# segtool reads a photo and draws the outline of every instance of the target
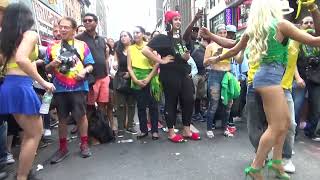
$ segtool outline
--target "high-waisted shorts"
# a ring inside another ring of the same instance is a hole
[[[280,85],[285,71],[285,68],[283,64],[275,63],[271,63],[269,64],[261,64],[260,67],[255,74],[253,81],[253,88],[259,88],[269,86]]]

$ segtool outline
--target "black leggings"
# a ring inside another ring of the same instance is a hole
[[[192,79],[186,75],[187,76],[182,76],[178,77],[173,75],[174,76],[169,76],[170,78],[161,79],[163,85],[165,98],[165,117],[167,125],[169,129],[174,127],[172,126],[174,126],[176,122],[177,106],[179,101],[180,102],[182,113],[182,121],[184,126],[190,126],[191,118],[193,112],[193,108],[194,100],[193,98],[194,88]]]

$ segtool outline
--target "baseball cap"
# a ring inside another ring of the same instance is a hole
[[[226,28],[227,33],[228,32],[232,32],[236,33],[237,31],[237,30],[236,26],[232,25],[227,25]]]
[[[215,29],[215,33],[216,33],[220,30],[226,30],[226,28],[225,24],[220,24],[216,26]]]

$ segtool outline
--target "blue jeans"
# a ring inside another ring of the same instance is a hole
[[[309,97],[308,95],[309,109],[308,123],[304,131],[305,135],[311,138],[315,137],[316,132],[315,132],[319,121],[320,119],[320,85],[309,82],[307,82],[307,86]]]
[[[151,95],[150,84],[140,90],[135,90],[136,100],[137,101],[138,115],[139,120],[140,130],[142,133],[148,133],[147,123],[147,119],[146,108],[148,107],[150,115],[151,121],[151,132],[153,133],[157,133],[158,131],[158,121],[159,117],[158,112],[158,104],[154,97]]]
[[[7,124],[5,120],[4,121],[4,116],[2,115],[0,115],[0,164],[2,164],[5,160],[6,162],[7,154],[7,145],[6,147],[7,143],[6,143],[7,141]]]
[[[208,81],[208,87],[209,105],[207,119],[207,130],[210,131],[211,131],[213,126],[214,120],[215,115],[218,108],[221,97],[221,82],[226,72],[224,71],[209,70]],[[225,125],[227,120],[229,119],[231,107],[227,106],[224,107],[226,108],[223,108],[224,113],[223,113],[225,116],[222,124]]]
[[[285,90],[285,96],[286,96],[289,109],[290,116],[291,118],[291,122],[289,128],[288,133],[285,140],[283,148],[283,158],[290,159],[292,156],[292,151],[294,146],[294,142],[296,127],[297,125],[295,121],[295,115],[294,104],[291,92],[287,90]]]
[[[292,90],[293,89],[292,93],[294,102],[295,116],[295,121],[298,126],[300,123],[300,117],[302,110],[303,105],[305,101],[305,95],[307,91],[307,89],[306,88],[302,88],[298,87],[297,86],[296,82],[294,82],[293,86]],[[298,132],[298,127],[297,125],[296,132],[297,134]]]

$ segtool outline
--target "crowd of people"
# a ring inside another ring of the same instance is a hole
[[[203,27],[194,26],[203,17],[203,11],[199,10],[184,32],[181,34],[181,14],[176,11],[167,11],[164,15],[165,30],[148,33],[142,26],[136,26],[133,32],[122,31],[118,41],[97,34],[98,17],[94,14],[88,13],[83,16],[82,25],[78,25],[72,17],[62,17],[53,27],[54,40],[46,47],[40,47],[38,34],[32,30],[34,23],[32,12],[22,3],[9,4],[5,1],[0,1],[1,38],[0,49],[1,57],[0,61],[2,78],[0,88],[0,160],[1,166],[16,162],[11,151],[13,136],[19,136],[21,142],[18,168],[16,176],[17,180],[38,179],[31,170],[38,147],[43,145],[52,136],[51,128],[58,124],[59,147],[50,160],[52,164],[62,162],[70,153],[68,147],[68,124],[75,124],[70,133],[78,133],[80,138],[80,157],[85,158],[92,156],[90,145],[105,142],[90,131],[97,131],[97,126],[92,126],[94,117],[103,118],[105,130],[100,128],[98,134],[110,129],[109,139],[122,138],[128,133],[136,135],[137,139],[147,138],[150,131],[152,140],[161,138],[158,129],[165,124],[168,140],[174,143],[181,143],[187,140],[201,140],[200,133],[193,130],[192,123],[198,121],[207,123],[206,137],[210,139],[214,138],[214,130],[217,125],[216,120],[222,120],[221,127],[226,137],[235,137],[237,129],[233,119],[240,117],[247,121],[250,142],[255,149],[256,155],[251,165],[245,169],[245,174],[253,179],[260,180],[264,179],[262,171],[265,165],[280,179],[290,179],[289,173],[295,173],[295,167],[291,159],[293,153],[294,141],[300,126],[308,138],[319,141],[319,133],[317,128],[320,117],[320,37],[316,37],[320,32],[320,12],[314,0],[306,1],[301,4],[310,11],[310,16],[303,17],[299,25],[293,24],[292,9],[286,1],[274,0],[264,1],[252,0],[247,30],[237,39],[237,28],[232,25],[218,24],[213,33]],[[41,100],[52,97],[49,113],[40,114]],[[182,127],[181,135],[175,130],[179,126],[176,116],[181,114]],[[135,127],[134,118],[137,109],[139,124],[139,133]],[[308,114],[307,121],[300,122],[304,114]],[[7,176],[7,172],[0,172],[0,179]],[[268,160],[268,154],[272,150],[272,158]]]

